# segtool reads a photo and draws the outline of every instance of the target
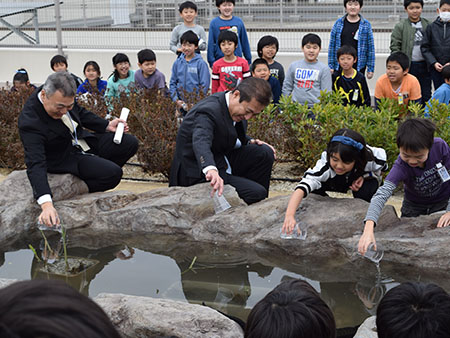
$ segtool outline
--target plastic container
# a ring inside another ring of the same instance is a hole
[[[307,236],[307,227],[304,223],[300,222],[297,222],[294,227],[292,233],[286,233],[282,231],[282,227],[280,230],[280,237],[283,239],[296,239],[305,240]]]

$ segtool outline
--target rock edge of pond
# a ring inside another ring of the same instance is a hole
[[[297,211],[296,217],[309,226],[306,241],[280,239],[280,231],[289,196],[276,196],[248,206],[238,197],[233,187],[226,185],[224,193],[232,208],[215,216],[208,183],[187,187],[174,187],[157,189],[141,193],[114,191],[89,194],[84,182],[69,174],[60,175],[48,174],[56,209],[67,229],[78,232],[95,231],[106,233],[166,235],[188,241],[222,245],[234,245],[247,247],[273,255],[293,259],[309,256],[326,259],[330,257],[352,260],[359,259],[354,250],[362,231],[362,222],[369,204],[360,199],[335,199],[312,194],[305,199]],[[384,261],[406,264],[421,268],[450,269],[450,246],[448,246],[448,228],[435,228],[441,214],[399,219],[393,206],[385,206],[376,229],[376,240],[384,246]],[[0,185],[0,243],[5,252],[23,244],[20,240],[37,231],[36,222],[40,209],[32,197],[32,192],[25,171],[14,171]]]

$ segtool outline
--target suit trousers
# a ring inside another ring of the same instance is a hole
[[[98,142],[96,149],[92,149],[92,153],[85,153],[77,152],[72,154],[73,158],[71,159],[77,162],[75,172],[69,172],[84,181],[88,186],[90,192],[97,192],[112,189],[118,185],[122,177],[123,172],[121,167],[136,153],[138,146],[138,141],[134,136],[127,134],[123,134],[122,142],[118,145],[113,142],[114,133],[104,133],[100,134],[95,134],[97,138]],[[52,170],[48,167],[48,172],[59,172],[56,170]]]
[[[248,204],[255,203],[262,200],[268,196],[272,166],[274,161],[274,155],[272,149],[265,145],[260,146],[252,144],[248,144],[232,151],[227,157],[230,163],[232,170],[232,174],[227,174],[225,169],[219,169],[219,176],[224,180],[224,184],[230,184],[235,188],[239,196]],[[183,170],[182,164],[178,174],[178,186],[191,186],[195,184],[206,182],[205,176],[198,178],[188,177],[182,174]]]

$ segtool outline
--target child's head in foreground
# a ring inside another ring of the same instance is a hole
[[[302,39],[302,48],[304,55],[306,61],[312,63],[312,62],[316,62],[321,49],[321,41],[320,37],[316,34],[312,33],[307,33]]]
[[[137,55],[138,57],[138,65],[142,71],[143,74],[146,78],[152,75],[156,70],[156,56],[154,52],[150,49],[144,49],[140,51],[139,51]]]
[[[409,68],[409,57],[405,53],[398,51],[400,52],[394,52],[387,57],[386,64],[386,73],[391,83],[401,83],[404,77],[408,74]]]
[[[412,118],[406,120],[398,126],[396,141],[400,154],[400,158],[410,166],[413,167],[424,167],[426,161],[430,150],[434,142],[434,134],[436,130],[435,124],[428,119],[416,118]]]
[[[251,65],[251,72],[253,77],[260,78],[266,80],[268,80],[270,76],[270,71],[268,63],[265,59],[261,58],[257,58],[259,59],[255,59]]]
[[[56,72],[61,71],[67,71],[68,67],[68,63],[66,57],[62,55],[55,55],[50,61],[50,63],[52,70]]]
[[[0,337],[9,338],[43,337],[50,338],[75,338],[79,337],[100,338],[121,338],[119,334],[104,311],[92,300],[61,281],[51,280],[28,280],[14,283],[0,290]]]
[[[257,52],[259,57],[268,60],[275,58],[279,48],[279,43],[277,38],[273,36],[269,35],[266,35],[261,38],[258,42],[257,47]]]
[[[226,56],[232,55],[237,47],[238,43],[238,38],[237,34],[232,31],[228,30],[222,30],[219,35],[218,38],[218,43],[223,54]]]
[[[17,70],[13,78],[13,85],[16,89],[23,88],[27,88],[30,84],[29,77],[27,71],[23,68],[21,68]]]
[[[337,175],[343,175],[355,169],[359,172],[357,173],[363,172],[366,165],[371,156],[370,151],[366,148],[366,143],[362,135],[357,132],[347,128],[344,128],[337,131],[331,138],[327,148],[327,158],[328,162]]]
[[[336,327],[333,313],[313,287],[305,281],[297,279],[293,279],[281,283],[254,306],[249,315],[246,325],[244,338],[271,338],[275,337],[292,338],[336,338]]]
[[[450,297],[446,291],[437,285],[414,282],[406,282],[389,290],[378,305],[376,319],[377,330],[379,338],[446,338],[450,337]]]

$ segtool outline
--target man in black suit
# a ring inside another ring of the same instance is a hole
[[[247,120],[260,113],[271,101],[271,88],[267,81],[255,78],[245,79],[234,91],[217,93],[206,98],[193,107],[184,118],[177,135],[176,148],[170,176],[169,186],[189,186],[203,182],[210,181],[214,192],[223,193],[223,184],[229,184],[235,187],[239,196],[248,204],[257,202],[267,197],[269,188],[272,165],[275,158],[275,151],[273,147],[262,141],[253,139],[246,135]]]
[[[133,135],[124,134],[120,145],[113,143],[114,133],[119,122],[123,122],[127,131],[126,122],[118,119],[108,121],[81,107],[75,102],[76,86],[71,74],[66,72],[58,72],[49,76],[44,85],[36,90],[27,101],[19,117],[19,133],[24,147],[28,178],[32,187],[34,196],[43,210],[38,220],[48,226],[56,225],[60,223],[57,212],[52,203],[51,192],[47,178],[47,173],[70,173],[82,179],[88,186],[90,192],[103,191],[113,188],[119,183],[122,176],[122,166],[136,153],[138,145],[137,139]],[[96,133],[92,133],[83,128],[88,128]]]

